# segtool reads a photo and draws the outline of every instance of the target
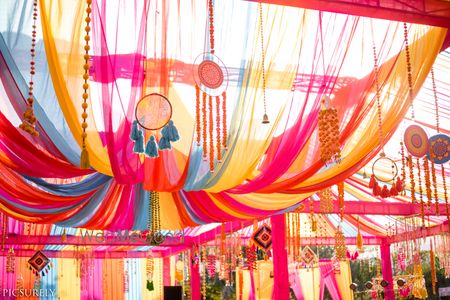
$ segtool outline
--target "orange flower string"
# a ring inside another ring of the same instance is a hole
[[[220,164],[222,158],[221,147],[221,139],[220,124],[221,126],[220,117],[220,97],[216,95],[216,137],[217,159]]]
[[[89,25],[91,20],[90,16],[91,12],[91,7],[92,0],[86,0],[87,5],[86,12],[87,15],[85,19],[86,24],[85,29],[86,34],[84,40],[85,38],[85,44],[84,48],[85,52],[84,59],[85,62],[83,66],[84,71],[83,78],[84,79],[83,88],[84,91],[82,96],[83,100],[82,106],[83,112],[81,115],[83,121],[81,125],[82,129],[82,149],[80,161],[80,167],[85,169],[90,167],[89,156],[86,146],[87,133],[86,130],[88,126],[86,120],[88,116],[87,111],[88,105],[87,101],[89,96],[88,92],[89,86],[88,79],[89,81],[89,61],[90,57],[89,52],[90,48],[89,44],[90,38],[89,33],[91,29]]]
[[[207,114],[206,110],[207,100],[207,95],[204,91],[203,93],[202,110],[203,128],[202,127],[203,131],[203,160],[206,160],[207,150]]]
[[[450,215],[448,199],[447,188],[446,184],[445,171],[444,165],[442,163],[441,168],[441,173],[443,181],[444,195],[445,202],[446,208],[446,212],[448,223],[450,224]],[[450,226],[448,231],[450,232]]]
[[[197,146],[200,146],[201,136],[201,128],[200,123],[201,125],[200,118],[200,87],[197,85],[195,85],[196,93],[196,135]]]
[[[227,149],[227,113],[226,104],[227,100],[226,96],[226,92],[223,92],[222,95],[222,110],[223,114],[222,121],[222,144],[225,150]]]
[[[340,214],[341,222],[343,221],[344,213],[344,182],[339,182],[338,185],[338,202]]]
[[[432,159],[432,161],[430,162],[431,168],[431,175],[433,190],[434,194],[435,204],[436,214],[439,214],[439,201],[437,187],[437,183],[435,165]]]
[[[418,177],[419,195],[421,208],[422,226],[423,227],[425,227],[425,212],[424,208],[425,204],[423,200],[423,194],[422,185],[421,174],[420,161],[418,157],[416,162],[418,170]]]
[[[413,169],[413,165],[412,156],[410,155],[408,155],[408,159],[407,160],[410,173],[410,183],[411,199],[413,204],[416,203],[415,188],[414,173]]]
[[[334,108],[323,108],[319,113],[318,127],[319,131],[320,153],[321,160],[325,163],[332,161],[339,161],[340,159],[339,127],[339,122],[337,114],[337,110]]]
[[[214,148],[213,131],[214,127],[213,116],[213,103],[212,96],[209,96],[209,143],[210,148],[209,157],[210,171],[213,172],[214,170]]]
[[[431,206],[432,202],[432,192],[431,187],[430,172],[429,168],[428,159],[426,158],[423,159],[423,164],[425,179],[426,194],[428,199],[428,205]]]

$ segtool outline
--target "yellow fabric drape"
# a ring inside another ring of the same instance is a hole
[[[258,164],[260,159],[269,145],[283,114],[285,106],[291,94],[291,87],[297,72],[296,63],[286,64],[286,61],[295,62],[298,56],[301,40],[301,28],[305,19],[303,15],[306,11],[287,7],[273,6],[264,6],[264,31],[266,80],[270,83],[272,72],[278,73],[280,65],[284,66],[283,75],[275,86],[272,82],[271,89],[266,91],[267,97],[268,113],[271,124],[262,124],[263,108],[262,77],[261,47],[259,34],[254,36],[251,58],[244,74],[243,87],[241,91],[230,129],[229,147],[233,149],[226,152],[223,159],[224,163],[218,165],[215,173],[209,180],[210,187],[205,189],[210,192],[217,192],[231,188],[241,183],[251,176]],[[288,27],[294,30],[284,30]],[[215,183],[216,176],[220,177]],[[225,170],[221,169],[226,166]]]
[[[340,262],[340,273],[335,275],[338,288],[342,297],[342,299],[347,299],[352,300],[354,299],[353,294],[349,288],[350,285],[352,281],[351,276],[350,262],[346,261],[344,262]]]
[[[81,135],[82,131],[81,124],[81,115],[82,111],[81,104],[82,100],[83,68],[84,41],[85,13],[85,1],[64,1],[44,0],[39,2],[44,45],[46,50],[48,66],[56,96],[67,123],[77,143],[81,146],[82,142]],[[112,176],[112,172],[107,151],[103,146],[93,117],[93,107],[89,102],[88,112],[89,118],[85,121],[88,123],[86,143],[90,158],[90,162],[93,168],[99,172]],[[73,16],[69,18],[66,16]]]
[[[396,128],[406,114],[410,106],[408,96],[407,71],[407,66],[404,49],[397,60],[393,58],[380,67],[379,81],[386,83],[381,92],[382,126],[382,130],[385,136],[390,132]],[[311,185],[319,184],[324,181],[339,175],[343,171],[360,161],[370,153],[379,145],[377,111],[377,106],[374,105],[366,119],[360,127],[361,130],[356,131],[344,146],[341,152],[343,158],[341,163],[309,178],[300,184],[297,185],[293,188],[299,188]],[[413,93],[416,95],[426,78],[440,49],[446,34],[446,29],[440,28],[430,28],[422,26],[412,26],[412,35],[425,34],[410,44],[410,52],[413,59],[412,63]],[[372,96],[375,92],[375,86],[372,86]],[[392,73],[388,73],[392,67]]]
[[[58,277],[57,290],[57,294],[60,299],[71,300],[79,300],[81,295],[81,286],[80,279],[77,275],[77,270],[79,266],[74,259],[65,259],[57,258]]]

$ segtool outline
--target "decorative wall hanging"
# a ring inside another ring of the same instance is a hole
[[[51,262],[41,251],[37,251],[28,261],[29,268],[33,271],[37,277],[44,276],[45,276],[52,267],[52,263]]]
[[[376,95],[377,113],[378,123],[379,139],[379,143],[381,150],[378,160],[377,158],[372,165],[372,174],[369,183],[369,187],[372,188],[374,196],[379,196],[382,198],[393,196],[397,196],[404,188],[403,179],[397,177],[398,173],[398,169],[396,164],[394,160],[386,156],[384,149],[384,138],[382,124],[381,106],[380,97],[379,73],[377,52],[375,44],[373,44],[374,67],[375,79]],[[376,172],[376,168],[377,164],[390,164],[392,177],[388,178],[382,178],[381,176],[377,176]],[[391,183],[390,187],[385,184],[382,186],[378,185],[378,181],[386,183]]]
[[[11,247],[8,251],[6,259],[6,273],[14,273],[15,271],[15,253],[13,248]]]
[[[405,131],[404,136],[404,140],[405,146],[407,150],[412,156],[417,157],[421,157],[425,156],[428,152],[429,146],[428,137],[424,129],[417,125],[409,125]]]
[[[321,160],[326,164],[330,162],[340,162],[341,157],[340,154],[340,149],[339,134],[340,136],[339,121],[336,108],[331,107],[330,100],[329,96],[324,96],[322,100],[322,108],[319,112],[318,126],[318,130],[320,146],[320,152]]]
[[[333,212],[333,195],[330,187],[328,187],[317,192],[318,198],[319,196],[320,205],[320,209],[321,213],[328,214]]]
[[[317,256],[316,255],[312,249],[308,246],[304,246],[302,251],[301,254],[301,262],[302,262],[304,267],[312,268],[314,265],[318,260]]]
[[[144,153],[147,157],[154,158],[159,156],[158,150],[172,150],[171,142],[175,142],[179,140],[179,133],[172,120],[172,106],[167,97],[157,93],[152,93],[141,98],[138,102],[135,109],[135,121],[133,122],[130,134],[130,138],[135,142],[133,151],[136,153]],[[141,128],[152,132],[146,144],[145,142],[145,135]],[[154,132],[160,130],[161,136],[158,143]]]
[[[444,134],[438,134],[429,138],[429,150],[427,154],[428,159],[432,160],[434,163],[438,164],[442,164],[450,160],[450,137]]]
[[[214,13],[213,0],[208,0],[209,22],[209,45],[210,51],[202,54],[197,57],[194,62],[193,74],[196,85],[196,114],[195,118],[196,122],[196,142],[198,147],[202,146],[203,158],[204,162],[209,159],[210,171],[213,172],[214,168],[215,159],[220,163],[222,159],[222,150],[227,148],[227,125],[226,102],[226,91],[228,84],[228,72],[226,67],[222,61],[215,54],[214,25]],[[200,90],[202,93],[202,100],[200,100]]]
[[[18,126],[23,130],[33,136],[39,136],[39,134],[35,127],[37,119],[34,113],[33,105],[34,101],[33,94],[33,84],[34,86],[33,78],[35,74],[35,55],[36,35],[38,4],[37,0],[33,0],[33,15],[32,36],[32,40],[30,52],[31,57],[30,62],[30,73],[29,90],[26,109],[23,115],[22,123]]]
[[[84,62],[85,60],[83,67],[84,71],[83,78],[84,82],[82,87],[84,91],[82,95],[83,100],[82,107],[83,111],[81,115],[83,121],[81,125],[82,129],[82,149],[80,161],[80,168],[86,169],[90,167],[89,154],[87,150],[86,145],[87,134],[86,130],[88,126],[86,120],[88,116],[87,111],[88,105],[87,101],[89,97],[88,88],[89,90],[89,61],[90,57],[89,52],[90,48],[89,44],[90,38],[89,34],[91,29],[90,26],[90,22],[91,20],[90,15],[92,11],[91,6],[93,0],[86,0],[87,7],[86,8],[86,16],[85,20],[86,24],[85,29],[85,42],[84,51],[85,49]]]
[[[147,290],[152,291],[154,290],[153,276],[154,270],[154,263],[153,256],[149,255],[146,260],[146,269],[147,279],[146,286]]]
[[[271,227],[268,225],[264,223],[253,233],[252,238],[253,241],[255,245],[266,253],[271,249],[272,245],[272,236]]]
[[[345,238],[343,233],[340,227],[338,226],[335,233],[335,255],[338,260],[343,261],[346,259],[346,253],[347,249],[345,243]]]

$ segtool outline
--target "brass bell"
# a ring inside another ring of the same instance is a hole
[[[270,123],[269,120],[268,115],[266,113],[263,115],[263,119],[262,124],[269,124]]]

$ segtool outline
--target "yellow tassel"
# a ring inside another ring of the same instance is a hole
[[[362,249],[363,245],[363,240],[362,236],[359,231],[359,229],[356,237],[356,245],[358,249]]]
[[[86,169],[90,168],[89,153],[86,149],[87,148],[83,148],[82,152],[81,153],[80,164],[80,168],[85,169]]]

